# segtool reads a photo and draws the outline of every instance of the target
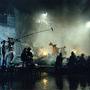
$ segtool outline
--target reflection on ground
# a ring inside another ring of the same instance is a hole
[[[8,73],[4,72],[6,73],[2,72],[4,73],[0,74],[0,90],[90,90],[90,78],[88,74],[84,75],[66,75],[56,74],[58,75],[54,74],[50,74],[45,72],[32,73],[28,72],[25,72],[21,71],[23,72],[18,72],[18,74],[10,73],[7,75],[6,74]]]

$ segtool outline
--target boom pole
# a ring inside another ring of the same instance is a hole
[[[53,31],[53,28],[51,26],[50,30],[47,30],[39,31],[32,33],[26,35],[20,38],[17,39],[23,39],[23,38],[31,36],[31,35],[43,32],[49,31]]]

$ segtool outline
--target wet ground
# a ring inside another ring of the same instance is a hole
[[[8,76],[6,72],[2,74],[0,74],[0,90],[90,90],[90,79],[89,75],[80,75],[82,74],[78,75],[62,75],[59,73],[56,74],[58,75],[54,74],[50,74],[46,72],[42,72],[34,73],[36,72],[30,73],[22,72],[18,72],[18,74],[10,73],[9,72]]]

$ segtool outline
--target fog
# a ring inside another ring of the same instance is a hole
[[[7,40],[8,36],[9,37],[15,38],[16,37],[16,33],[15,28],[7,26],[0,25],[0,42],[3,40]]]
[[[66,46],[66,49],[67,55],[70,55],[70,53],[73,49],[77,54],[85,53],[86,55],[90,55],[90,28],[87,28],[86,23],[89,21],[85,19],[87,18],[83,16],[82,16],[79,10],[73,12],[69,11],[66,10],[62,12],[56,8],[57,9],[51,10],[43,11],[45,12],[38,10],[40,11],[35,12],[32,14],[26,13],[22,13],[17,10],[15,11],[16,13],[16,28],[17,38],[21,38],[21,43],[18,44],[22,45],[21,47],[23,48],[27,46],[29,46],[33,48],[31,49],[38,48],[42,47],[48,49],[49,53],[50,52],[50,48],[49,43],[51,42],[57,45],[57,47],[62,48],[60,47]],[[26,35],[31,34],[31,33],[35,33],[35,34],[28,36],[24,38],[22,38],[22,37]],[[34,32],[40,32],[38,31],[42,31],[44,32],[37,33]],[[54,31],[51,30],[52,27]],[[48,31],[45,31],[46,30]]]

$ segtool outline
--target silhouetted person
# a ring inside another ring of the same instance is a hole
[[[71,52],[71,55],[69,59],[69,64],[71,65],[75,65],[77,61],[77,58],[74,52]]]
[[[2,46],[2,66],[6,66],[5,53],[6,55],[6,46],[5,45],[6,41],[4,40],[1,42]]]
[[[14,56],[14,51],[12,46],[10,49],[10,63],[12,63]]]
[[[27,48],[24,48],[21,54],[21,59],[23,62],[23,67],[24,67],[27,60]]]
[[[70,72],[72,72],[76,71],[76,66],[77,58],[74,52],[71,52],[71,55],[69,59],[68,65]]]
[[[8,42],[7,40],[8,44],[8,51],[11,51],[12,46],[13,48],[14,43],[14,39],[13,38],[9,38],[8,36]]]
[[[31,48],[29,46],[27,49],[27,54],[26,58],[27,58],[26,66],[31,66],[33,63],[33,55],[31,51]]]
[[[66,53],[67,55],[66,50],[66,46],[62,46],[64,47],[61,47],[61,52],[64,57],[66,57]]]
[[[49,44],[49,46],[52,46],[52,55],[57,55],[59,51],[59,49],[55,43],[54,45],[51,41]]]
[[[8,38],[7,42],[6,40],[7,44],[7,48],[8,52],[6,56],[6,58],[9,63],[8,64],[12,65],[13,60],[14,56],[14,39],[9,37]]]
[[[62,63],[63,59],[62,54],[61,52],[56,58],[55,67],[55,71],[59,71],[60,70],[61,72],[62,67]]]
[[[77,73],[80,73],[80,67],[81,69],[80,64],[80,56],[77,56],[76,69],[77,67]]]
[[[80,70],[80,72],[85,73],[86,69],[85,71],[86,67],[86,62],[85,55],[83,54],[81,54],[79,62]]]
[[[84,54],[81,54],[80,58],[80,62],[84,67],[86,63],[85,56]]]

